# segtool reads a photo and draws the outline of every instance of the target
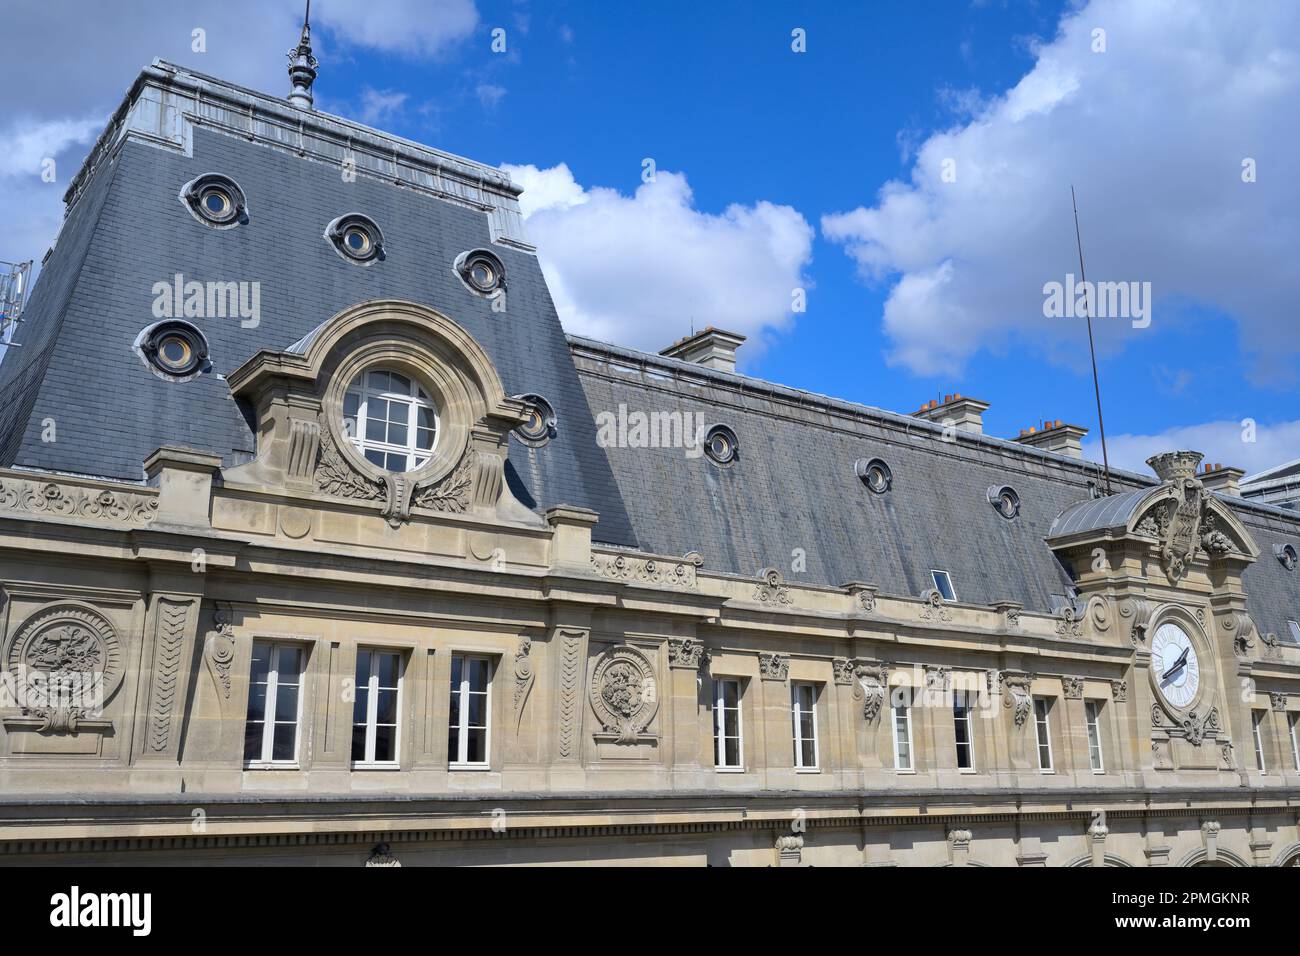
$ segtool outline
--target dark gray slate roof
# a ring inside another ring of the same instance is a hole
[[[456,320],[486,349],[509,394],[539,393],[557,409],[560,434],[540,450],[511,442],[511,486],[534,508],[564,503],[598,511],[598,539],[616,544],[636,544],[608,464],[594,437],[594,429],[564,336],[535,256],[507,245],[491,245],[508,273],[508,312],[499,315],[463,285],[452,268],[459,253],[492,244],[486,213],[364,176],[345,183],[337,168],[236,137],[195,128],[192,157],[127,139],[113,162],[101,162],[66,226],[63,237],[33,290],[32,305],[0,377],[0,387],[19,393],[0,443],[6,453],[0,464],[141,481],[143,458],[162,444],[180,444],[221,455],[227,465],[248,461],[256,449],[250,411],[236,406],[223,377],[261,349],[280,350],[347,306],[374,299],[405,299],[429,305]],[[242,328],[237,318],[191,319],[209,340],[214,372],[180,384],[153,375],[131,346],[141,329],[154,322],[152,286],[178,273],[195,280],[260,282],[262,319],[256,328]],[[232,176],[248,197],[251,221],[232,230],[214,230],[196,221],[177,198],[183,183],[206,171]],[[348,212],[363,212],[381,224],[388,258],[366,269],[344,261],[322,236],[328,222]],[[58,441],[41,441],[42,418],[57,420]]]
[[[737,434],[741,457],[732,467],[720,467],[701,457],[689,459],[681,448],[607,448],[641,547],[664,555],[699,550],[708,569],[750,576],[766,565],[778,568],[791,581],[836,586],[856,579],[877,584],[886,593],[917,595],[931,586],[931,569],[950,571],[958,601],[986,604],[1006,599],[1038,611],[1054,610],[1070,579],[1045,542],[1047,535],[1121,525],[1156,483],[1153,477],[1113,471],[1115,494],[1094,500],[1088,482],[1099,482],[1099,466],[991,437],[960,433],[957,443],[944,442],[940,427],[905,416],[577,337],[569,336],[593,417],[607,411],[688,412],[731,427]],[[1290,512],[1219,495],[1247,525],[1264,554],[1246,572],[1250,608],[1260,629],[1286,638],[1286,620],[1300,615],[1300,573],[1287,571],[1272,555],[1273,542],[1300,539],[1300,526]],[[866,489],[853,470],[857,458],[881,458],[892,468],[893,488],[881,496]],[[1003,519],[987,500],[989,487],[1012,485],[1021,502],[1019,518]],[[795,570],[802,553],[806,570]]]

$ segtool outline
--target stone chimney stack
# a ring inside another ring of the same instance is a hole
[[[702,331],[679,340],[658,354],[726,372],[734,372],[736,367],[736,351],[746,339],[744,335],[715,328],[711,326]]]
[[[1047,451],[1068,456],[1078,459],[1082,458],[1082,439],[1089,431],[1079,426],[1064,423],[1060,420],[1045,422],[1044,427],[1023,429],[1014,441]]]
[[[1223,465],[1218,463],[1212,464],[1207,463],[1201,477],[1202,482],[1206,490],[1233,496],[1241,497],[1239,482],[1245,473],[1243,469]]]
[[[943,401],[931,400],[911,415],[923,420],[933,422],[945,427],[954,426],[957,430],[977,434],[983,434],[982,414],[990,407],[989,403],[954,393],[945,396]]]

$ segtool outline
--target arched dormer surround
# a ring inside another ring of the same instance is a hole
[[[262,350],[227,378],[233,395],[248,401],[257,413],[257,460],[225,473],[230,480],[353,500],[383,502],[383,514],[394,527],[407,520],[412,509],[459,514],[504,508],[512,519],[541,523],[509,495],[503,473],[510,431],[527,419],[526,403],[507,396],[495,368],[478,342],[451,318],[422,304],[397,300],[374,300],[345,309],[282,351]],[[410,376],[430,398],[438,414],[437,437],[427,459],[411,470],[389,470],[368,459],[343,424],[345,396],[354,382],[374,369]]]

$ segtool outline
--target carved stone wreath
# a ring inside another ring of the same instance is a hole
[[[466,452],[454,470],[437,481],[427,483],[412,481],[407,473],[387,472],[382,479],[363,473],[355,468],[339,450],[323,413],[320,419],[320,437],[319,458],[315,473],[315,485],[326,494],[356,500],[385,500],[384,516],[392,527],[397,527],[407,520],[412,506],[448,513],[464,513],[470,509],[476,454],[471,450]]]
[[[597,659],[590,685],[591,704],[605,732],[617,734],[617,742],[621,744],[635,743],[651,722],[657,710],[658,698],[654,669],[650,661],[641,651],[629,646],[620,646],[602,653]]]
[[[124,676],[121,643],[111,623],[101,614],[90,607],[74,603],[65,603],[47,607],[28,617],[9,647],[5,662],[14,679],[18,703],[25,715],[43,718],[45,724],[39,730],[60,733],[76,733],[78,721],[99,710],[113,696]]]

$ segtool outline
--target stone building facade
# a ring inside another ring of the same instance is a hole
[[[1077,456],[1077,429],[1010,442],[982,434],[982,402],[957,396],[906,416],[775,386],[734,372],[738,336],[710,330],[654,356],[563,334],[518,214],[517,189],[498,171],[310,110],[307,53],[291,104],[158,61],[141,74],[68,192],[65,228],[45,264],[14,353],[0,367],[0,630],[6,698],[0,711],[0,859],[7,863],[558,864],[1038,866],[1295,865],[1300,856],[1300,649],[1286,626],[1300,612],[1295,515],[1221,491],[1190,451],[1152,458],[1155,476],[1110,475]],[[212,315],[212,283],[241,306]]]

